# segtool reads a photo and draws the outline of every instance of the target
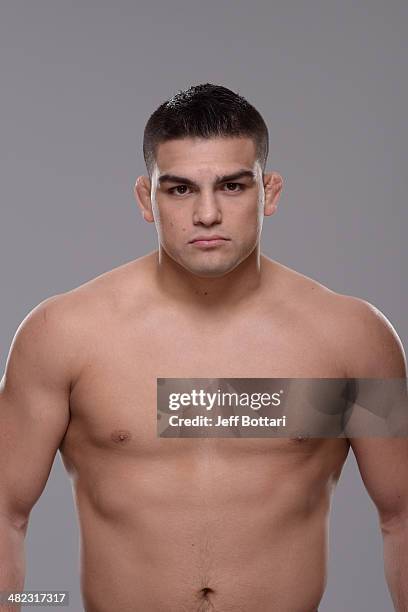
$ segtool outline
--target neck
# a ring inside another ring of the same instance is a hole
[[[253,252],[234,269],[221,277],[200,277],[190,272],[172,259],[168,255],[161,246],[155,253],[156,281],[159,291],[170,299],[174,299],[188,307],[220,309],[231,308],[250,300],[261,290],[262,282],[262,263],[263,257],[260,253],[260,247],[259,242]]]

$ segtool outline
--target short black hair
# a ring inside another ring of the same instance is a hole
[[[147,170],[151,178],[158,145],[168,140],[195,137],[209,138],[214,137],[249,137],[253,139],[256,149],[256,155],[264,172],[269,149],[269,138],[267,126],[261,114],[242,96],[221,85],[206,83],[192,86],[186,90],[181,90],[175,95],[161,104],[149,118],[144,129],[143,152]]]

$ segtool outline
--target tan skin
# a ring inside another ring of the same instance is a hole
[[[158,228],[160,249],[104,274],[72,291],[44,300],[25,318],[13,342],[1,388],[0,465],[5,466],[0,479],[0,552],[0,589],[24,587],[23,541],[31,509],[43,490],[57,449],[73,481],[81,531],[81,578],[86,612],[160,612],[314,612],[318,607],[326,581],[327,523],[331,497],[351,445],[364,482],[377,507],[384,540],[385,573],[397,612],[407,610],[408,527],[408,446],[406,439],[321,438],[209,439],[165,439],[156,437],[156,377],[317,377],[406,377],[405,357],[398,335],[381,312],[365,301],[338,293],[260,254],[259,240],[263,218],[275,213],[283,181],[276,171],[262,175],[252,140],[244,138],[169,141],[160,145],[152,178],[138,177],[134,192],[145,220]],[[229,238],[215,247],[201,248],[189,243],[192,238],[212,232]],[[243,169],[252,170],[255,176],[235,180],[246,187],[214,183],[216,176],[229,175]],[[196,184],[189,187],[157,180],[162,173],[186,177]]]

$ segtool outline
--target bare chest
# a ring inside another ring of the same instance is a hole
[[[157,438],[157,378],[210,378],[341,377],[336,360],[323,334],[299,323],[283,326],[277,322],[266,325],[264,321],[245,322],[243,317],[243,324],[233,326],[215,322],[212,327],[207,324],[185,325],[176,319],[151,325],[116,325],[103,330],[84,346],[80,375],[72,391],[70,404],[71,420],[64,443],[64,450],[68,456],[73,448],[91,449],[144,458],[181,452],[179,446]],[[290,440],[263,440],[256,444],[263,445],[293,452]],[[317,446],[317,441],[309,441],[309,447]]]

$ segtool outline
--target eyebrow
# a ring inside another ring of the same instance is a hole
[[[250,177],[251,179],[255,179],[255,173],[251,170],[242,169],[232,174],[221,176],[216,176],[215,180],[215,184],[233,181],[240,178]],[[188,178],[170,174],[163,174],[158,177],[158,182],[161,186],[161,184],[167,182],[180,183],[194,187],[199,186],[195,182]]]

